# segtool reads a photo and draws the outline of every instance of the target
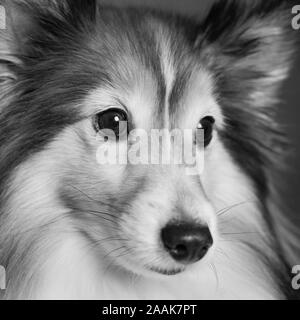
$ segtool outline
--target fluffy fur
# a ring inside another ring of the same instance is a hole
[[[277,223],[284,218],[277,205],[275,169],[281,162],[282,140],[274,115],[277,91],[288,73],[296,36],[290,26],[290,11],[293,1],[220,1],[214,5],[204,21],[145,10],[102,7],[96,0],[32,1],[0,1],[7,9],[7,30],[1,31],[0,54],[0,262],[7,270],[7,286],[3,299],[146,299],[153,298],[176,299],[265,299],[296,298],[290,283],[290,261],[296,257],[289,244],[293,233]],[[131,115],[133,127],[148,130],[155,128],[195,129],[200,118],[212,115],[216,120],[214,139],[205,152],[205,171],[199,176],[187,176],[182,167],[116,165],[100,167],[95,158],[99,144],[92,122],[94,115],[110,106],[125,107]],[[188,268],[174,262],[163,248],[159,239],[160,230],[170,221],[178,218],[208,223],[214,239],[214,246],[203,260]],[[176,275],[164,275],[175,271],[182,271]]]

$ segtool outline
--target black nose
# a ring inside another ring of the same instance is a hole
[[[208,227],[197,224],[180,222],[167,225],[162,231],[161,235],[163,243],[166,249],[175,260],[182,263],[187,264],[195,263],[203,258],[206,254],[213,243],[212,237]]]

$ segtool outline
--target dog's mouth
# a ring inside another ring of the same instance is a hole
[[[163,269],[154,267],[150,267],[149,270],[156,273],[167,276],[174,276],[184,272],[185,270],[184,266],[183,268],[172,269],[166,270],[168,269]]]

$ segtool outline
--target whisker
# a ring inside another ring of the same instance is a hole
[[[115,259],[117,259],[124,256],[128,255],[129,253],[133,251],[133,248],[128,248],[124,246],[121,247],[117,248],[118,249],[112,250],[108,255],[107,254],[104,258],[108,256],[109,255],[113,254],[113,253],[123,249],[125,250],[122,252],[117,256],[115,256]],[[109,272],[109,268],[110,269],[113,264],[114,266],[114,261],[111,261],[107,266],[105,269],[104,273],[104,277],[105,277],[107,272]]]
[[[221,239],[218,241],[223,242],[229,242],[242,243],[240,240],[236,239]]]
[[[231,262],[231,258],[230,260],[228,253],[227,255],[222,249],[218,248],[215,250],[224,256]]]
[[[104,215],[118,220],[122,220],[125,221],[122,217],[114,215],[114,214],[109,213],[101,211],[95,210],[87,210],[84,212],[89,212],[95,214],[95,215],[99,214],[100,216]]]
[[[90,196],[83,191],[76,187],[72,185],[69,184],[67,185],[77,191],[83,195],[88,199],[92,202],[90,203],[94,203],[102,205],[107,206],[115,210],[115,211],[119,211],[119,208],[116,207],[110,203],[106,203],[102,201],[98,200],[95,199]]]
[[[235,232],[233,233],[221,233],[221,235],[244,235],[255,234],[259,234],[259,232]]]
[[[84,211],[87,213],[93,216],[97,216],[96,217],[106,221],[110,222],[114,224],[117,224],[116,221],[110,219],[102,216],[100,215],[98,215],[88,211]]]
[[[251,201],[244,201],[233,205],[228,207],[224,208],[217,212],[217,216],[219,217],[224,215],[231,210],[237,207],[247,204],[251,203],[255,203],[258,201],[254,201],[255,200]]]
[[[134,251],[133,248],[127,248],[127,250],[126,250],[122,253],[115,257],[117,259],[125,256],[130,254],[130,253]]]
[[[94,213],[93,211],[85,210],[87,211],[82,211],[82,213],[86,213],[87,214],[98,218],[111,223],[114,225],[109,227],[111,228],[119,231],[121,229],[117,228],[116,229],[116,225],[117,227],[119,226],[117,222],[117,221],[104,217],[102,215]],[[114,226],[115,228],[112,227]]]
[[[104,242],[120,241],[121,242],[126,241],[124,242],[129,241],[129,239],[125,239],[112,237],[108,237],[108,238],[101,239],[94,241],[93,240],[93,245],[97,245],[96,246],[103,243]]]
[[[220,218],[220,221],[217,223],[220,224],[228,224],[236,219],[233,217],[227,219],[226,220],[224,219],[221,220]]]
[[[122,247],[119,247],[110,251],[110,252],[103,257],[104,260],[110,256],[114,254],[112,253],[114,253],[122,249],[126,249],[128,247],[124,246],[120,246]]]
[[[116,238],[116,237],[115,237],[112,236],[104,238],[95,240],[93,239],[89,239],[85,245],[84,245],[83,249],[87,249],[88,251],[89,252],[100,246],[102,244],[110,242],[119,241],[126,241],[127,239]]]
[[[216,290],[220,289],[219,288],[220,282],[219,283],[219,278],[215,264],[213,263],[214,262],[210,263],[210,266],[215,276],[216,280]]]
[[[17,233],[17,235],[23,235],[27,233],[29,233],[36,230],[41,230],[47,228],[56,223],[65,219],[69,219],[69,215],[65,214],[54,218],[43,224],[32,227],[25,230],[20,231],[20,230],[14,227],[12,228],[10,228],[10,233],[13,234]]]

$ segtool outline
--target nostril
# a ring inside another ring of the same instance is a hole
[[[177,257],[177,260],[181,259],[185,259],[188,255],[188,249],[185,245],[181,244],[180,244],[173,248],[168,248],[168,250],[171,254],[173,257]]]
[[[161,237],[165,248],[173,258],[175,260],[182,263],[188,264],[196,262],[203,258],[207,253],[213,243],[213,239],[207,226],[205,226],[193,223],[176,222],[168,225],[162,230]]]
[[[175,249],[178,253],[185,254],[187,250],[187,247],[185,245],[179,244],[181,245],[177,245]]]
[[[208,252],[209,248],[210,247],[206,245],[206,247],[205,245],[202,249],[201,247],[199,254],[200,252],[200,257],[202,255],[203,256]]]

